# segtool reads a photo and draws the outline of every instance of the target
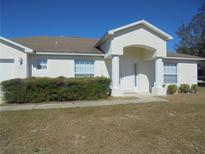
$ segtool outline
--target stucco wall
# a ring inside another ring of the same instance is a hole
[[[177,67],[178,69],[178,80],[179,84],[185,83],[188,84],[197,84],[197,63],[192,62],[192,63],[183,62],[179,62]]]
[[[2,72],[0,72],[5,74],[3,75],[8,75],[3,77],[8,80],[8,79],[17,78],[25,78],[27,75],[27,54],[22,51],[21,51],[17,48],[14,47],[16,46],[9,46],[9,44],[5,44],[1,42],[0,43],[0,59],[13,59],[14,61],[15,62],[11,64],[1,63],[0,64],[2,68],[1,69]],[[21,57],[23,63],[21,66],[19,61]]]
[[[113,41],[113,45],[112,52],[113,54],[122,53],[123,51],[122,49],[127,46],[136,45],[142,45],[154,48],[155,50],[156,48],[156,52],[155,56],[160,56],[165,57],[166,55],[166,41],[162,39],[150,32],[143,28],[140,28],[133,31],[125,32],[124,31],[121,35],[115,36],[115,37]]]
[[[181,84],[197,84],[198,76],[198,66],[196,61],[187,60],[183,60],[171,59],[173,60],[169,59],[171,60],[164,60],[164,63],[176,63],[177,65],[177,85],[179,86]]]
[[[47,55],[32,55],[30,61],[30,66],[31,70],[30,74],[31,76],[44,77],[56,77],[60,76],[69,77],[73,77],[75,76],[74,71],[74,60],[77,59],[86,59],[95,60],[94,67],[94,75],[96,76],[100,76],[109,77],[107,66],[103,58],[103,57],[76,56],[65,56]],[[40,70],[36,68],[36,63],[38,59],[46,59],[47,61],[47,69],[43,70]]]
[[[143,46],[145,46],[154,50],[155,50],[155,54],[151,56],[153,57],[155,56],[166,57],[166,40],[154,32],[145,27],[141,25],[138,25],[131,28],[120,31],[116,33],[109,39],[101,45],[101,49],[105,51],[107,54],[108,55],[116,54],[123,55],[124,47],[136,45]]]

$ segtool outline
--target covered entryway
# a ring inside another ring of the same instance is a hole
[[[151,91],[153,95],[164,95],[165,88],[162,87],[163,81],[163,57],[166,57],[166,44],[168,40],[172,39],[172,37],[158,28],[144,20],[136,22],[108,31],[100,41],[95,45],[105,52],[105,58],[111,58],[111,64],[112,96],[122,96],[125,90],[129,90],[137,92],[149,92]]]
[[[153,53],[154,55],[155,49],[149,47],[136,45],[132,45],[124,48],[123,54],[120,58],[120,86],[119,88],[124,92],[150,92],[152,87],[154,86],[154,73],[155,75],[154,61],[152,58]]]

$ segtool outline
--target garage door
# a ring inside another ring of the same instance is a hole
[[[0,82],[6,80],[8,80],[14,78],[14,59],[0,59]]]

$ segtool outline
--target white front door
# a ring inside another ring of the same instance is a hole
[[[126,60],[124,58],[121,62],[121,64],[120,81],[121,89],[125,90],[132,91],[137,87],[137,64],[130,60]]]

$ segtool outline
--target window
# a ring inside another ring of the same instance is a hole
[[[0,59],[0,63],[14,63],[14,59]]]
[[[175,63],[165,63],[164,66],[164,83],[177,83],[177,64]]]
[[[92,60],[75,60],[75,76],[78,77],[93,77],[94,75],[94,61]]]
[[[47,69],[47,60],[37,60],[37,69]]]

